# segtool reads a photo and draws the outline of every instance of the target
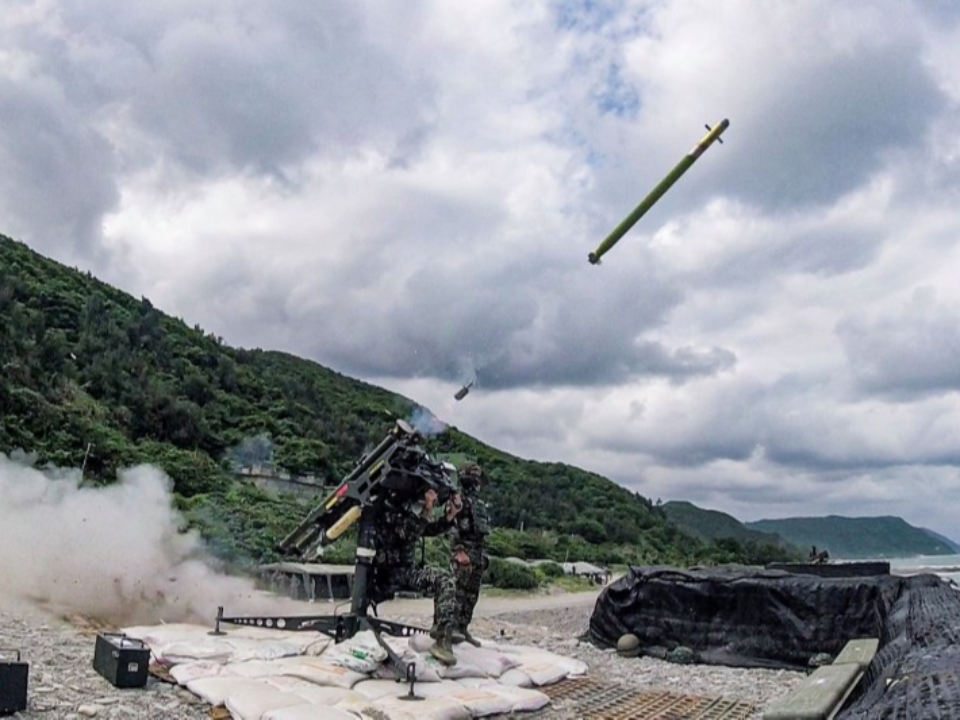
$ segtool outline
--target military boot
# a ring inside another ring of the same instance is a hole
[[[452,627],[448,625],[442,628],[442,632],[435,642],[429,649],[430,654],[440,662],[445,665],[451,666],[456,664],[457,661],[452,648]]]
[[[472,636],[466,626],[461,626],[460,632],[464,640],[472,645],[476,647],[481,647],[481,642]]]

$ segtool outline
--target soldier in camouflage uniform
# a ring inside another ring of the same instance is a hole
[[[417,567],[415,560],[417,542],[424,533],[437,498],[433,489],[426,491],[422,508],[405,503],[397,505],[385,503],[379,513],[376,525],[376,554],[373,564],[373,574],[378,596],[388,596],[400,589],[417,591],[434,597],[434,624],[439,631],[430,650],[431,654],[445,664],[452,665],[457,662],[452,650],[452,635],[455,628],[456,583],[452,574],[446,569],[431,567]],[[447,517],[452,521],[457,509],[452,503],[448,506]]]
[[[473,638],[468,629],[480,594],[482,576],[489,563],[485,550],[487,536],[490,532],[489,514],[486,504],[479,496],[483,473],[479,465],[470,463],[460,467],[461,499],[462,508],[451,520],[450,534],[452,562],[456,583],[456,605],[454,621],[457,633],[470,643],[479,646],[480,642]]]

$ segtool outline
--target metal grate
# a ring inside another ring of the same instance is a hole
[[[573,713],[578,717],[600,720],[745,720],[755,712],[755,705],[749,702],[716,696],[693,696],[667,691],[638,691],[611,684],[602,683],[589,678],[566,679],[554,685],[538,688],[550,697],[553,703],[562,704],[563,708]]]

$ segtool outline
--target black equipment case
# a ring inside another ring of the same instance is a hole
[[[119,688],[140,688],[146,685],[149,667],[150,649],[140,640],[129,638],[122,634],[101,633],[97,635],[93,665],[95,670],[115,686]]]

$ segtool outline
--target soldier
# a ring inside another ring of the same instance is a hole
[[[485,550],[486,538],[490,531],[488,508],[479,496],[483,474],[480,465],[468,463],[460,467],[461,501],[462,509],[452,517],[450,531],[452,562],[456,583],[456,598],[455,621],[456,631],[467,641],[476,646],[481,645],[468,631],[479,596],[483,574],[489,563]]]
[[[380,511],[376,525],[376,555],[373,562],[373,574],[379,597],[388,596],[399,589],[408,589],[431,595],[434,599],[435,642],[429,652],[441,662],[452,666],[457,662],[452,650],[452,638],[455,628],[456,582],[449,570],[432,567],[417,567],[415,559],[417,541],[423,535],[437,499],[437,493],[430,489],[425,492],[422,509],[405,502],[399,506],[384,503]],[[459,507],[449,502],[446,520],[453,522]]]

